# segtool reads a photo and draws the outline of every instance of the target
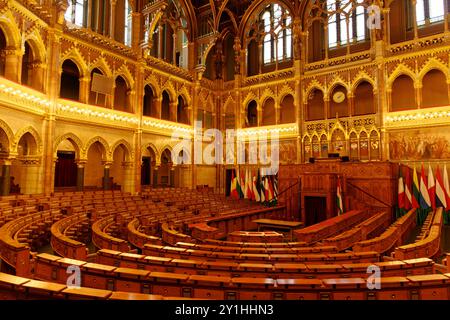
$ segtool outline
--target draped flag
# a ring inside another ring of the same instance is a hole
[[[337,186],[337,203],[338,215],[341,215],[344,211],[343,206],[342,189],[340,177],[338,177]]]
[[[236,199],[242,198],[244,194],[243,194],[241,182],[242,181],[240,177],[240,170],[237,170],[236,181],[236,189],[238,194],[238,198]]]
[[[410,210],[412,207],[412,202],[411,183],[410,169],[411,168],[407,167],[405,178],[405,208],[406,210]]]
[[[445,190],[446,196],[446,200],[447,204],[446,211],[449,211],[450,209],[450,191],[449,180],[447,171],[447,167],[445,164],[443,175],[444,175],[443,180],[444,192]]]
[[[254,198],[253,193],[253,187],[251,171],[250,170],[246,170],[246,192],[247,198],[251,200]]]
[[[413,180],[412,189],[413,193],[412,198],[412,207],[416,209],[419,209],[420,207],[420,190],[418,177],[417,172],[415,167],[414,166],[413,175]]]
[[[266,200],[265,193],[264,178],[266,177],[261,177],[259,183],[260,181],[260,196],[261,202],[265,202]]]
[[[427,184],[424,167],[422,163],[421,171],[420,186],[420,197],[419,201],[421,209],[427,209],[431,208],[431,202]]]
[[[248,199],[247,187],[247,183],[248,175],[247,170],[246,168],[245,173],[243,180],[242,189],[243,193],[243,197],[244,199]]]
[[[444,188],[444,184],[440,171],[439,167],[438,165],[436,172],[436,206],[439,207],[447,208],[447,196]]]
[[[257,201],[255,202],[260,202],[260,197],[257,185],[258,181],[256,176],[253,176],[252,187],[253,190],[252,195],[252,200]]]
[[[432,209],[436,209],[436,191],[435,180],[432,169],[430,164],[429,163],[428,178],[428,191],[431,204]]]
[[[268,201],[271,202],[274,200],[274,196],[273,183],[273,178],[272,176],[268,176],[267,179],[268,187],[268,191],[269,197]]]
[[[278,176],[277,174],[274,178],[274,195],[277,200],[278,198]]]
[[[239,195],[237,191],[237,180],[234,173],[234,169],[232,172],[231,184],[230,189],[230,197],[234,199],[239,199]]]
[[[398,187],[398,208],[401,209],[405,208],[405,192],[404,183],[401,170],[401,165],[399,168]]]
[[[265,201],[270,201],[269,188],[269,178],[268,176],[264,176],[264,193]]]

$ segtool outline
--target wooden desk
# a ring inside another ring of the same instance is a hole
[[[274,229],[277,229],[288,230],[290,234],[290,239],[292,242],[293,238],[293,230],[299,228],[303,226],[303,222],[295,221],[274,220],[272,219],[258,219],[251,221],[258,225],[258,232],[262,228],[266,227]]]

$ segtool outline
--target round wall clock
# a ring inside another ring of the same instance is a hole
[[[333,96],[333,101],[336,103],[342,103],[345,99],[346,98],[345,94],[341,91],[337,91]]]

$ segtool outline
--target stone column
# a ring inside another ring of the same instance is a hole
[[[21,64],[22,54],[21,50],[10,49],[6,49],[5,51],[4,49],[5,59],[5,78],[6,78],[12,81],[17,82],[19,81],[21,73]]]
[[[76,186],[76,190],[79,191],[83,191],[84,187],[84,169],[87,161],[83,161],[79,160],[81,161],[77,161],[77,173]]]
[[[117,0],[111,0],[110,3],[110,30],[109,34],[110,38],[114,39],[115,37],[115,16],[116,6]]]
[[[169,176],[169,183],[170,187],[175,187],[175,172],[176,166],[174,165],[172,165],[171,169],[170,167]]]
[[[155,188],[157,187],[159,182],[158,179],[158,175],[159,165],[156,165],[153,170],[153,187]]]
[[[421,109],[422,107],[422,88],[423,88],[422,84],[417,84],[416,86],[415,84],[416,101],[416,107],[417,109]]]
[[[111,190],[112,184],[111,186],[110,175],[110,168],[112,164],[113,163],[108,162],[104,164],[104,168],[103,185],[103,189],[106,190]]]
[[[159,24],[158,29],[158,59],[163,59],[163,26],[160,22]]]
[[[177,110],[178,102],[176,101],[174,102],[170,102],[169,109],[170,115],[169,119],[171,120],[169,121],[177,122]]]
[[[159,97],[154,100],[154,103],[156,107],[156,111],[155,118],[161,119],[162,107],[162,97]]]
[[[10,194],[10,176],[11,160],[5,160],[2,166],[2,173],[0,189],[0,195],[2,196],[6,196]]]
[[[414,39],[418,39],[418,28],[417,23],[416,8],[417,2],[416,0],[412,0],[412,6],[411,4],[412,12],[412,16],[414,32]]]
[[[89,103],[90,85],[89,87],[90,81],[90,77],[88,76],[84,76],[86,77],[80,78],[80,89],[79,98],[81,103],[89,104],[87,103]]]

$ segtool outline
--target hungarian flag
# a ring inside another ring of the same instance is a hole
[[[260,181],[260,194],[261,202],[265,202],[266,200],[265,194],[265,190],[264,179],[266,177],[261,177],[259,183]]]
[[[436,191],[435,180],[434,175],[432,170],[431,165],[429,165],[428,176],[428,191],[431,203],[431,207],[434,209],[436,209]]]
[[[234,174],[234,170],[233,169],[232,174],[230,190],[230,197],[234,199],[239,199],[239,195],[237,189],[237,180]]]
[[[269,197],[268,201],[270,201],[270,203],[273,199],[274,201],[274,195],[273,182],[273,178],[272,176],[268,176],[267,182],[268,184],[268,191]]]
[[[410,210],[412,207],[412,201],[411,184],[410,169],[411,168],[407,167],[405,179],[405,208],[406,210]]]
[[[253,190],[252,181],[251,170],[250,172],[247,168],[246,173],[246,197],[249,199],[253,199]]]
[[[447,166],[445,164],[443,175],[444,175],[443,180],[444,192],[445,190],[446,196],[446,202],[447,204],[446,211],[449,211],[450,209],[450,188],[448,176],[447,170]]]
[[[245,199],[248,199],[248,192],[247,188],[248,178],[248,173],[246,168],[245,173],[245,175],[243,181],[244,179],[243,186],[243,194]]]
[[[447,208],[447,196],[444,187],[444,182],[441,175],[440,170],[438,165],[436,172],[436,206],[439,207]]]
[[[257,185],[257,177],[255,176],[253,176],[252,187],[253,190],[252,195],[252,200],[259,202],[260,202],[260,197]]]
[[[412,199],[412,207],[416,209],[420,208],[420,190],[418,177],[417,172],[415,166],[413,172],[413,177],[412,192],[413,190]]]
[[[274,185],[273,183],[274,189],[274,195],[275,199],[278,199],[278,176],[277,174],[274,178]]]
[[[338,215],[344,214],[343,213],[344,211],[343,206],[342,189],[340,177],[338,177],[337,184],[337,203]]]
[[[240,170],[237,170],[236,183],[236,189],[238,194],[238,198],[236,199],[242,198],[244,194],[243,194],[241,182],[242,181],[240,177]]]
[[[427,209],[431,208],[431,203],[430,196],[428,190],[427,182],[425,174],[425,172],[423,164],[422,165],[421,169],[420,188],[420,197],[419,201],[421,209]]]
[[[404,183],[401,170],[401,165],[399,168],[398,188],[398,208],[402,209],[405,208],[405,194]]]

